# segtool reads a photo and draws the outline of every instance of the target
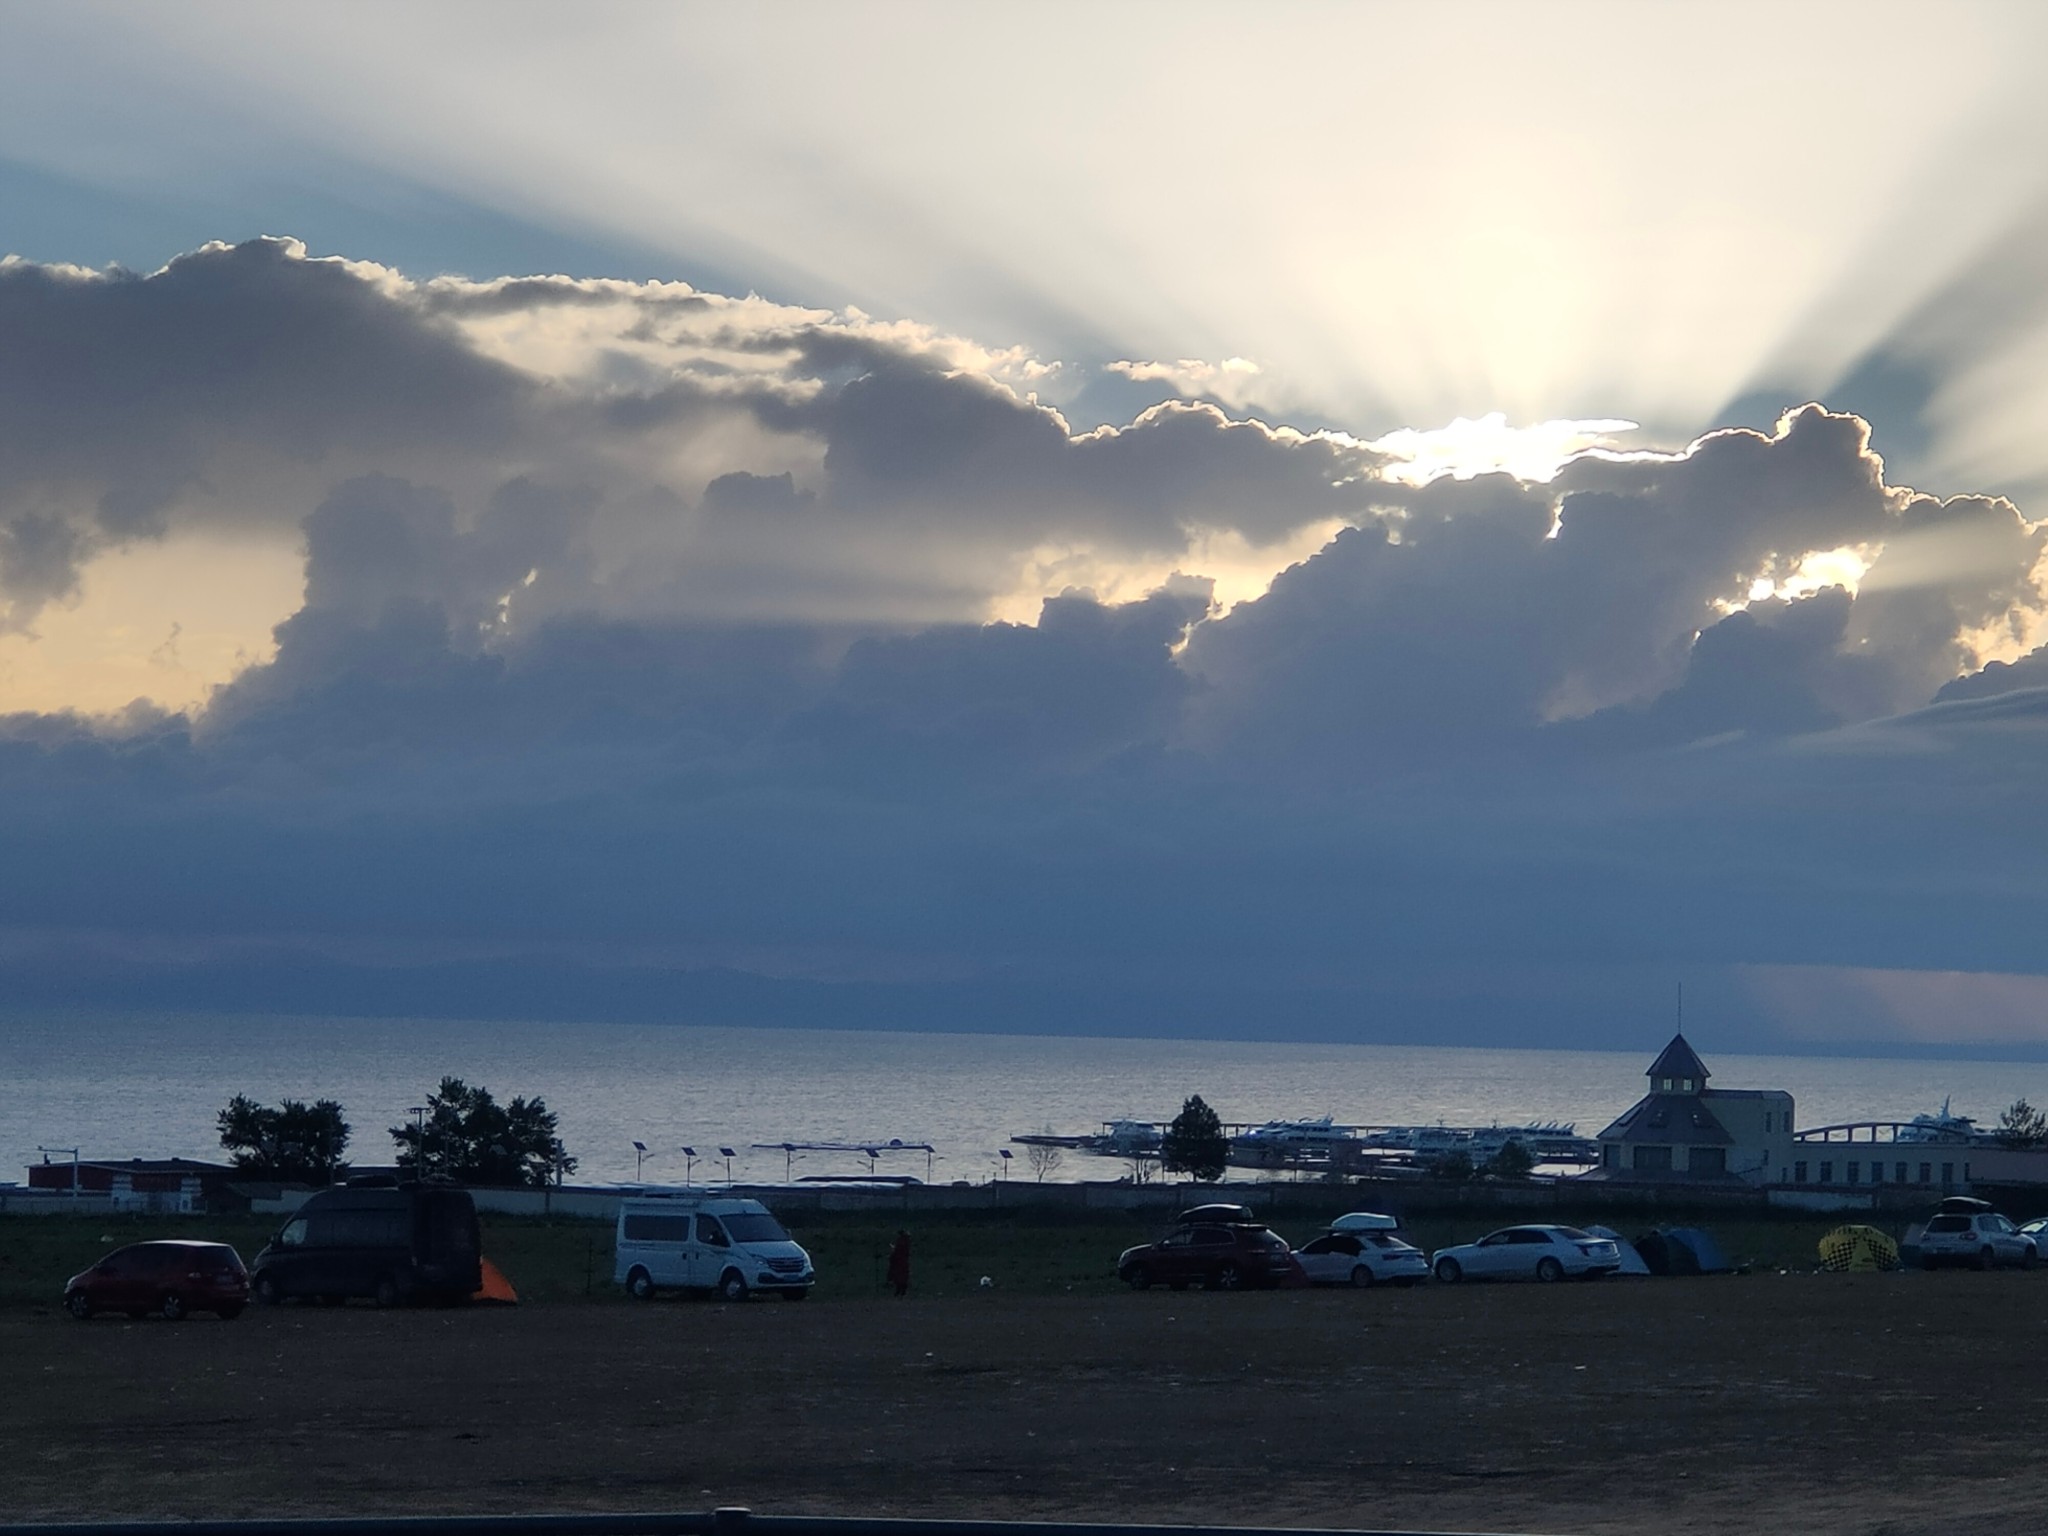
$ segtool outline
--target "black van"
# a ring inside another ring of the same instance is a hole
[[[481,1243],[478,1219],[471,1195],[460,1189],[412,1186],[396,1188],[335,1188],[313,1194],[278,1232],[252,1263],[251,1290],[259,1303],[274,1303],[292,1296],[331,1301],[364,1296],[386,1307],[413,1301],[458,1300],[471,1296],[481,1287]]]

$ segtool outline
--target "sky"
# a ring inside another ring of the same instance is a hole
[[[2048,12],[2023,4],[837,5],[35,6],[0,0],[0,867],[0,987],[24,1008],[129,1007],[1655,1048],[1676,1010],[1705,1049],[2048,1052],[2048,870],[2038,786],[2048,753],[2048,136]]]

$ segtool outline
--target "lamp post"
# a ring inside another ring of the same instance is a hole
[[[726,1165],[726,1178],[729,1186],[732,1182],[732,1161],[736,1154],[735,1150],[731,1147],[721,1146],[718,1150]]]
[[[636,1156],[636,1170],[635,1183],[641,1182],[641,1173],[648,1150],[644,1143],[636,1139],[632,1143]]]
[[[685,1181],[686,1187],[692,1183],[694,1162],[698,1154],[693,1147],[685,1146],[680,1149],[686,1159],[686,1170]]]
[[[1013,1158],[1011,1150],[1006,1148],[998,1149],[998,1154],[1000,1161],[999,1165],[1002,1178],[1006,1181]]]

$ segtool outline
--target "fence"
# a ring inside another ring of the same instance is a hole
[[[862,1518],[757,1515],[741,1507],[696,1513],[443,1516],[91,1523],[0,1524],[0,1536],[1426,1536],[1415,1532],[969,1520]]]

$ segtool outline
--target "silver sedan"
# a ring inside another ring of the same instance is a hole
[[[1504,1228],[1473,1243],[1444,1248],[1434,1255],[1433,1270],[1439,1282],[1454,1283],[1464,1279],[1518,1278],[1550,1282],[1572,1276],[1589,1278],[1613,1273],[1621,1266],[1617,1244],[1571,1227],[1538,1224]]]

